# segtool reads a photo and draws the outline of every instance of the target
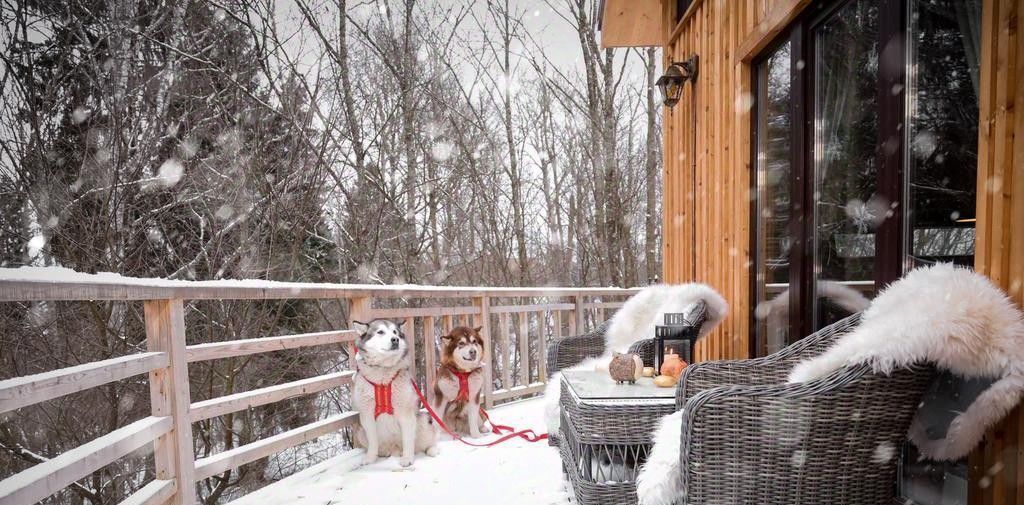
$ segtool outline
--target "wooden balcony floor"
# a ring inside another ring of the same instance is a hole
[[[232,502],[236,505],[286,504],[291,505],[335,505],[356,503],[431,504],[458,504],[482,502],[491,505],[517,505],[526,503],[542,505],[568,504],[567,496],[562,483],[561,466],[557,450],[544,442],[530,443],[520,440],[512,440],[491,448],[470,447],[449,439],[446,435],[440,444],[440,454],[434,458],[418,455],[412,470],[400,470],[396,458],[389,458],[367,467],[357,468],[363,451],[353,451],[337,456]],[[513,425],[519,429],[531,428],[540,433],[544,431],[542,398],[536,398],[503,405],[492,410],[491,415],[501,424]]]

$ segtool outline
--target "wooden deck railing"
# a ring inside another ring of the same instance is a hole
[[[152,443],[157,477],[122,503],[135,505],[196,503],[195,483],[357,423],[357,413],[348,411],[197,460],[193,451],[192,423],[303,395],[308,395],[351,384],[354,372],[346,370],[195,402],[191,400],[188,368],[190,363],[298,348],[334,344],[349,345],[358,335],[347,329],[282,336],[260,336],[244,340],[186,345],[185,313],[191,300],[347,299],[349,321],[379,317],[401,319],[417,360],[419,380],[427,385],[433,381],[437,360],[436,339],[456,325],[482,326],[485,346],[485,400],[487,405],[540,393],[546,380],[546,342],[579,332],[606,318],[606,311],[616,309],[633,290],[605,288],[483,288],[236,282],[188,282],[133,279],[75,274],[71,279],[35,278],[18,270],[0,270],[0,302],[108,300],[143,303],[147,351],[141,353],[0,381],[0,414],[137,375],[148,374],[151,397],[151,415],[0,481],[0,505],[29,505],[54,494],[95,471]],[[393,307],[412,301],[421,306],[410,308]],[[491,376],[496,365],[501,377]]]

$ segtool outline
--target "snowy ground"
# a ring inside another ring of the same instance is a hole
[[[448,504],[459,505],[482,502],[491,505],[563,505],[568,503],[562,482],[560,460],[556,449],[548,446],[546,442],[530,443],[516,439],[491,448],[470,447],[446,438],[440,444],[440,454],[434,458],[418,455],[412,470],[400,470],[396,458],[388,458],[370,466],[358,468],[363,451],[352,451],[328,460],[233,502],[234,505],[286,504],[291,505],[332,505],[366,503],[406,504]],[[544,431],[542,399],[531,399],[495,408],[491,413],[498,423],[512,425],[519,429],[531,428],[540,433]]]

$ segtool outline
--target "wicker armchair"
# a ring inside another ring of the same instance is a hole
[[[592,331],[581,335],[568,337],[553,342],[548,346],[547,355],[547,370],[552,373],[577,364],[588,358],[601,356],[605,350],[605,334],[611,320],[604,322]],[[692,328],[694,333],[698,333],[706,320],[707,314],[707,308],[704,301],[697,301],[684,311],[686,320]],[[638,354],[646,366],[653,366],[654,360],[655,345],[653,339],[644,339],[635,343],[630,347],[629,352]]]
[[[822,379],[800,384],[786,384],[786,377],[796,362],[818,354],[859,322],[859,314],[836,323],[772,355],[760,359],[707,362],[692,365],[685,370],[677,391],[677,407],[684,409],[682,424],[681,469],[684,492],[678,504],[701,504],[894,504],[897,461],[911,420],[934,371],[929,367],[898,370],[888,376],[872,373],[867,366],[849,367]]]

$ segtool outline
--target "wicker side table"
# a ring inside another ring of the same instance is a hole
[[[561,395],[560,451],[567,483],[577,501],[583,505],[631,505],[637,503],[635,477],[650,450],[652,433],[661,417],[675,411],[675,388],[657,388],[649,378],[643,378],[635,385],[615,384],[605,372],[583,371],[565,371],[562,376]]]

